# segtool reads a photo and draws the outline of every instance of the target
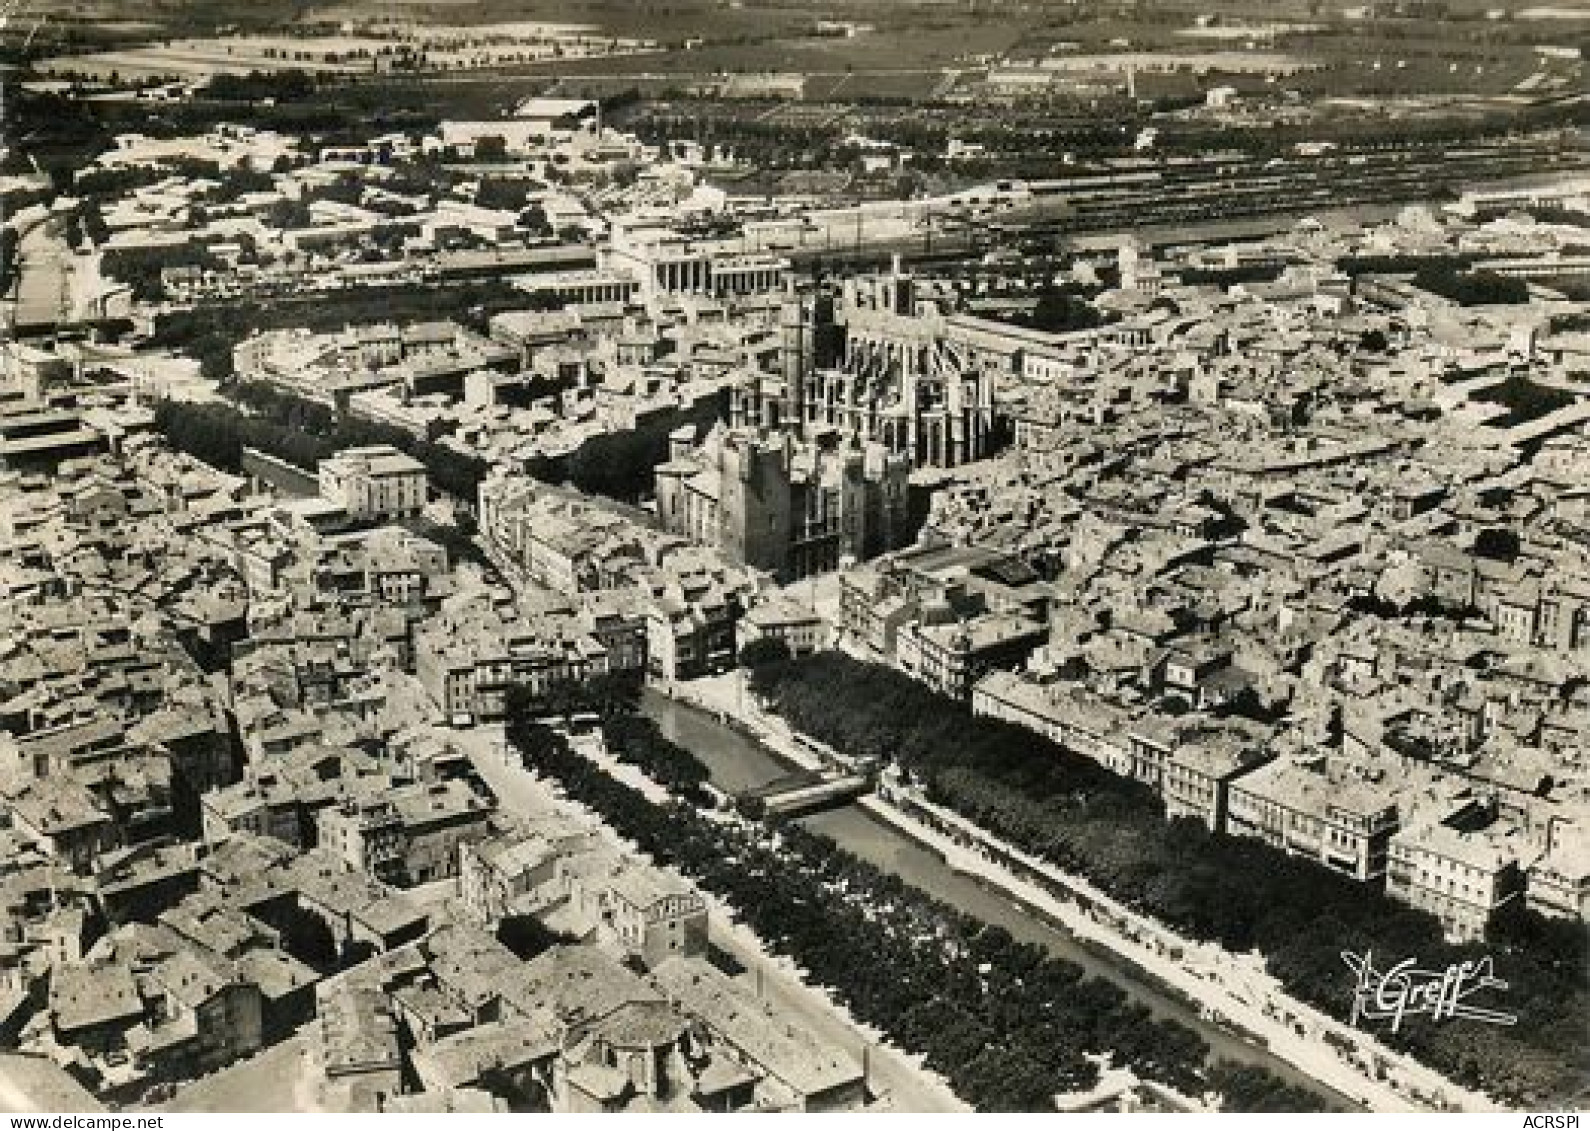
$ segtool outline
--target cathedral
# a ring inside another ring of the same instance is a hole
[[[792,428],[804,436],[826,428],[873,443],[919,467],[951,468],[991,455],[995,436],[995,367],[957,333],[934,302],[918,299],[914,280],[897,268],[888,274],[843,280],[833,292],[789,297],[779,319],[779,371],[748,373],[732,394],[731,421],[741,427]]]
[[[828,430],[807,440],[791,433],[718,426],[697,444],[690,428],[681,429],[672,439],[670,460],[656,468],[656,502],[659,521],[665,530],[714,547],[733,560],[788,581],[838,569],[845,560],[864,560],[909,542],[908,461],[878,445]]]

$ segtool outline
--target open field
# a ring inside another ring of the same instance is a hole
[[[251,35],[175,39],[103,52],[75,53],[39,61],[38,69],[46,74],[79,74],[102,80],[114,73],[123,80],[168,76],[190,78],[213,74],[296,69],[314,73],[366,74],[394,70],[456,71],[531,63],[607,56],[646,50],[648,41],[610,36],[588,26],[522,22],[441,28],[410,23],[366,25],[339,34]]]
[[[466,0],[299,3],[265,0],[248,6],[246,23],[261,33],[216,40],[193,34],[235,7],[213,0],[178,0],[182,19],[156,0],[68,0],[65,16],[90,38],[73,40],[72,60],[53,59],[48,69],[126,78],[187,77],[207,72],[298,67],[325,75],[367,76],[383,68],[385,37],[367,34],[384,26],[404,25],[413,43],[425,42],[424,73],[451,80],[476,70],[508,80],[584,82],[586,90],[640,89],[646,95],[672,89],[754,98],[772,83],[775,96],[816,101],[930,101],[969,90],[987,69],[1005,63],[1118,74],[1132,63],[1144,97],[1197,97],[1210,86],[1230,84],[1249,94],[1374,98],[1530,95],[1583,87],[1584,62],[1540,53],[1543,44],[1579,45],[1590,30],[1590,7],[1567,2],[1541,7],[1537,18],[1489,18],[1478,0],[1448,0],[1444,21],[1382,14],[1348,19],[1342,8],[1298,0],[1223,0],[1211,4],[1166,0],[1139,7],[985,2],[972,8],[929,0],[820,0],[808,6],[693,0],[638,4],[632,0]],[[570,38],[554,44],[511,31],[512,26],[573,21],[590,28],[589,44]],[[123,40],[140,21],[189,38],[140,44]],[[108,52],[81,54],[96,37],[112,38]],[[39,11],[60,7],[43,0],[25,0]],[[634,53],[637,42],[653,43],[661,50]],[[304,39],[309,31],[340,33]]]
[[[534,65],[526,69],[552,72],[561,77],[660,73],[697,76],[750,75],[771,72],[831,73],[922,72],[977,65],[974,59],[1007,49],[1020,35],[1013,28],[996,26],[982,29],[930,29],[877,31],[844,38],[822,36],[774,37],[746,43],[706,43],[700,47],[622,59],[569,59]]]
[[[1514,19],[1534,21],[1581,21],[1590,22],[1590,5],[1579,5],[1562,4],[1553,6],[1532,6],[1524,8],[1515,13]]]
[[[222,47],[193,42],[79,55],[69,55],[43,61],[38,68],[43,74],[55,76],[77,75],[92,81],[135,81],[170,77],[195,81],[216,74],[245,74],[249,72],[294,69],[312,73],[351,73],[354,66],[312,57],[307,53],[269,60],[259,55],[235,55]]]
[[[811,26],[815,17],[811,9],[759,6],[754,0],[736,8],[713,0],[670,0],[666,3],[639,3],[634,0],[399,0],[252,0],[244,6],[232,0],[21,0],[7,7],[13,19],[48,16],[54,20],[91,22],[146,21],[172,35],[209,33],[229,29],[276,29],[314,23],[421,20],[436,27],[475,25],[520,21],[587,24],[608,35],[660,38],[681,42],[691,36],[756,36],[784,33]]]
[[[563,0],[442,0],[434,4],[429,0],[335,0],[306,7],[303,20],[324,21],[423,18],[436,25],[492,23],[511,20],[575,21],[592,26],[605,34],[674,41],[701,35],[720,37],[773,34],[811,24],[811,16],[795,8],[767,8],[751,3],[735,7],[698,0],[679,0],[665,4],[637,3],[633,0],[590,0],[576,4]]]

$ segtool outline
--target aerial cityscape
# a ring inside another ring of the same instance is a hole
[[[254,0],[15,0],[0,31],[0,1113],[1539,1112],[1590,1105],[1590,0]]]

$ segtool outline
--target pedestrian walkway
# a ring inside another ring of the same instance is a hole
[[[1234,955],[1215,945],[1193,942],[1119,904],[1087,882],[1002,841],[959,815],[928,803],[917,794],[906,800],[897,784],[857,803],[865,810],[939,852],[953,868],[989,884],[1083,938],[1122,957],[1171,987],[1206,1005],[1211,1016],[1257,1036],[1273,1053],[1374,1111],[1455,1110],[1477,1112],[1506,1110],[1488,1097],[1462,1087],[1415,1060],[1289,996],[1264,968],[1258,955]],[[738,722],[779,754],[804,767],[821,770],[823,764],[782,718],[762,712],[737,686],[738,672],[676,685],[674,695]],[[1001,860],[1014,861],[1025,873],[1043,878],[1041,884],[1013,873]],[[932,823],[916,818],[907,808],[932,815]]]

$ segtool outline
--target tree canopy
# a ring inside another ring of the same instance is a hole
[[[528,767],[556,782],[658,862],[677,868],[703,888],[723,898],[774,952],[794,958],[811,982],[828,987],[851,1012],[946,1076],[954,1090],[981,1111],[1051,1111],[1056,1093],[1084,1089],[1096,1082],[1097,1069],[1084,1053],[1109,1054],[1141,1076],[1194,1095],[1220,1085],[1205,1064],[1208,1048],[1196,1034],[1174,1021],[1158,1020],[1114,985],[974,917],[960,913],[797,824],[765,824],[705,814],[675,789],[675,800],[662,806],[612,778],[524,709],[512,709],[508,737]],[[635,718],[607,728],[609,750],[646,770],[691,758],[687,752],[660,754],[671,745],[648,719]],[[1259,1068],[1242,1085],[1254,1093],[1285,1087]]]
[[[795,729],[854,757],[889,759],[923,784],[930,798],[1070,873],[1082,875],[1116,899],[1198,940],[1209,940],[1237,953],[1257,950],[1288,992],[1345,1020],[1351,1008],[1351,988],[1339,956],[1345,950],[1416,956],[1430,969],[1491,955],[1510,983],[1509,1002],[1530,1024],[1495,1033],[1416,1019],[1380,1036],[1466,1084],[1524,1103],[1560,1098],[1573,1086],[1581,1052],[1568,1034],[1590,1008],[1586,969],[1590,938],[1582,924],[1551,920],[1521,908],[1506,914],[1483,944],[1448,944],[1435,917],[1388,898],[1383,892],[1256,840],[1223,836],[1190,819],[1166,820],[1160,801],[1145,787],[1115,775],[1091,760],[1014,724],[979,717],[895,670],[828,651],[768,667],[764,697]]]

